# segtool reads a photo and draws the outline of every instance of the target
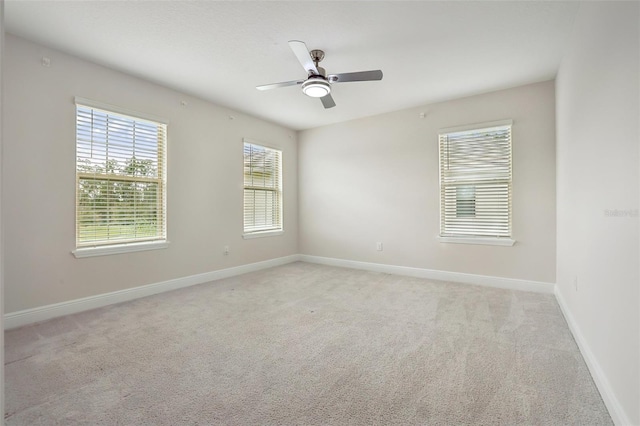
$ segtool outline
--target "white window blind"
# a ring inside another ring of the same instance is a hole
[[[167,129],[165,124],[138,118],[77,103],[76,111],[76,244],[78,248],[103,246],[135,242],[166,240],[166,175],[165,154]]]
[[[440,236],[445,237],[511,237],[512,159],[511,121],[496,123],[489,123],[479,128],[454,131],[441,131],[439,135],[441,210]]]
[[[244,233],[247,234],[270,231],[282,231],[282,155],[281,151],[265,147],[245,140],[244,145]]]

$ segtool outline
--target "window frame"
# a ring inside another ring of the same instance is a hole
[[[107,255],[168,248],[169,242],[167,236],[167,157],[168,135],[168,120],[149,114],[142,113],[112,105],[75,96],[74,116],[75,120],[75,186],[76,201],[75,216],[75,249],[71,252],[76,258],[80,258]],[[78,171],[78,127],[79,107],[85,108],[116,116],[121,116],[125,119],[143,123],[150,123],[162,127],[164,137],[159,140],[162,144],[159,155],[155,158],[159,169],[157,178],[114,175],[113,180],[132,182],[153,182],[157,183],[160,210],[155,217],[161,217],[160,232],[153,238],[144,239],[112,240],[98,240],[80,243],[79,226],[79,196],[80,180],[84,174],[93,179],[101,175],[83,173]]]
[[[284,218],[283,213],[284,207],[283,184],[283,150],[268,144],[255,140],[247,138],[243,138],[242,148],[243,150],[243,210],[243,222],[242,235],[243,239],[250,239],[283,235],[284,233]],[[277,152],[278,158],[278,167],[277,188],[256,186],[254,185],[248,187],[245,183],[245,174],[244,170],[245,166],[244,154],[246,145],[250,145],[258,147],[265,150]],[[278,210],[277,214],[279,221],[279,227],[275,228],[273,227],[262,229],[248,230],[246,222],[247,207],[245,203],[245,194],[247,190],[259,190],[262,189],[277,192],[278,206]]]
[[[512,183],[513,179],[513,154],[513,120],[508,119],[440,129],[438,133],[439,197],[440,222],[438,240],[442,243],[476,244],[483,245],[513,246],[516,241],[513,237],[513,228],[512,223],[513,213],[512,209],[513,191]],[[444,182],[443,172],[444,168],[443,138],[452,135],[458,135],[474,131],[479,131],[503,128],[509,128],[509,163],[508,180],[502,179],[502,184],[507,183],[508,235],[483,235],[479,232],[459,233],[446,233],[445,210],[446,189],[455,188],[456,200],[455,206],[456,216],[462,211],[465,217],[470,210],[470,199],[464,198],[458,199],[458,189],[463,186],[473,186],[473,217],[476,217],[478,196],[478,186],[487,184],[492,179],[472,179],[456,184]],[[464,205],[459,210],[458,201],[462,201]]]

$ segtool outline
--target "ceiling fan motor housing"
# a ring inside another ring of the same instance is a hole
[[[326,79],[327,75],[327,74],[326,70],[322,67],[317,66],[318,74],[313,74],[316,75],[321,76]]]

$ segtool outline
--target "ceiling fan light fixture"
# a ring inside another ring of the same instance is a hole
[[[321,77],[311,77],[302,84],[302,91],[308,96],[315,98],[321,98],[328,95],[330,93],[331,89],[330,83]]]

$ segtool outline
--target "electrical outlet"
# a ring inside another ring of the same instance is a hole
[[[229,255],[230,249],[230,247],[228,246],[224,246],[223,251],[224,256]]]
[[[377,251],[382,251],[383,249],[383,247],[382,242],[378,242],[377,241],[376,246]]]
[[[576,276],[574,276],[573,283],[574,283],[574,287],[576,292],[578,291],[578,277]]]

